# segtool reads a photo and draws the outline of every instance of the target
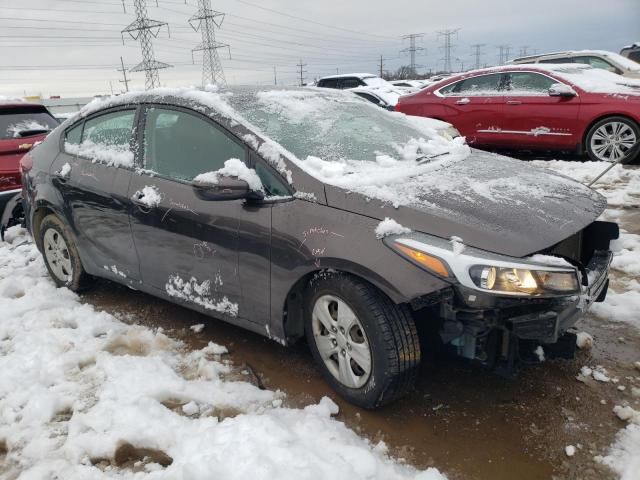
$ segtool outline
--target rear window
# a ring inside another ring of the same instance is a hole
[[[52,116],[48,112],[44,107],[29,107],[13,107],[0,109],[0,139],[6,139],[21,138],[46,133],[56,127],[59,122]]]

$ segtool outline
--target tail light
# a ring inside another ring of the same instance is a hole
[[[25,154],[20,161],[20,170],[22,174],[26,174],[27,173],[32,169],[33,165],[33,159],[31,155],[29,154]]]

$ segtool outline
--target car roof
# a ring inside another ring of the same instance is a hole
[[[511,62],[525,63],[530,61],[534,61],[539,59],[543,59],[557,57],[564,57],[583,56],[587,55],[596,56],[610,57],[613,55],[617,55],[616,53],[604,50],[574,50],[572,51],[550,52],[549,53],[539,54],[514,58]]]
[[[354,77],[362,79],[369,78],[374,78],[377,76],[369,73],[350,73],[348,74],[340,74],[321,77],[319,80],[330,79],[349,78]]]

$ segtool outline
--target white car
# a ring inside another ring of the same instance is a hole
[[[327,76],[321,78],[317,81],[316,86],[323,88],[346,89],[350,89],[363,86],[376,87],[384,86],[391,87],[391,84],[385,80],[375,75],[367,73],[351,73],[349,74],[343,74]]]
[[[593,67],[606,70],[628,78],[640,79],[640,64],[637,63],[619,54],[613,52],[597,50],[583,50],[581,51],[570,51],[553,53],[522,57],[511,60],[510,64],[559,63],[564,64],[575,63],[586,64]]]
[[[621,55],[634,61],[640,64],[640,41],[627,46],[623,47],[620,52]]]

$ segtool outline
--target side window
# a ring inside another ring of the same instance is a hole
[[[255,170],[261,181],[265,190],[267,197],[272,196],[286,196],[290,195],[289,191],[284,185],[281,180],[259,161],[255,164]]]
[[[589,65],[595,68],[607,70],[616,73],[621,73],[618,69],[611,64],[605,60],[601,58],[592,56],[585,56],[581,57],[574,57],[575,63],[580,63]]]
[[[337,79],[326,79],[320,81],[318,86],[320,87],[327,88],[338,88],[338,83]]]
[[[367,100],[377,105],[381,105],[381,104],[380,100],[375,97],[374,96],[367,93],[361,92],[353,92],[355,93],[362,98]]]
[[[355,88],[364,84],[357,78],[343,78],[340,82],[340,87],[338,88],[344,89]]]
[[[70,129],[65,132],[65,143],[73,145],[80,145],[81,141],[82,133],[82,129],[84,122],[82,121],[77,124],[77,125]]]
[[[539,60],[539,63],[556,64],[562,64],[575,63],[574,58],[566,57],[562,57],[564,58],[559,58],[543,59]]]
[[[144,137],[144,164],[146,168],[164,176],[180,180],[190,181],[199,174],[218,170],[224,166],[225,161],[236,158],[246,162],[247,156],[245,147],[208,121],[196,115],[181,111],[159,108],[149,108],[146,117]]]
[[[74,143],[74,137],[69,138],[69,134],[74,134],[76,142],[78,133],[74,131],[77,127],[67,132],[65,147],[67,152],[91,159],[91,160],[113,166],[133,167],[134,161],[134,154],[131,150],[130,144],[134,127],[135,109],[129,109],[104,114],[85,120],[80,143]]]
[[[640,50],[635,50],[637,51],[633,51],[628,54],[628,58],[639,63],[640,63]]]
[[[550,86],[558,82],[546,76],[537,73],[529,72],[512,72],[507,75],[506,89],[511,93],[529,94],[538,95],[542,94],[547,95]]]
[[[440,93],[446,96],[475,95],[493,95],[501,93],[500,82],[501,74],[489,74],[468,78],[455,83],[440,90]]]

